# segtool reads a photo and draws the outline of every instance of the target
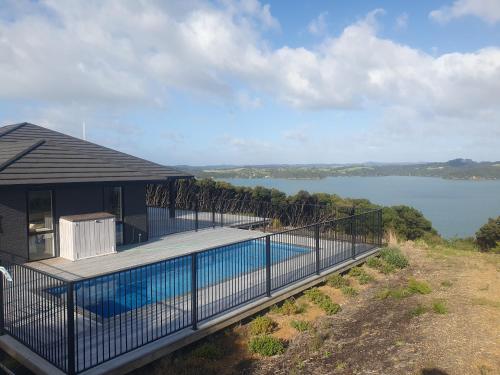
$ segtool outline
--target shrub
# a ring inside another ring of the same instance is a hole
[[[320,308],[324,310],[327,315],[334,315],[341,311],[341,308],[339,304],[335,303],[328,297],[327,296],[328,299],[323,300],[319,305]]]
[[[380,254],[381,258],[387,262],[389,264],[397,268],[401,269],[406,267],[410,264],[409,263],[407,259],[402,253],[399,248],[391,247],[380,250]]]
[[[427,312],[428,308],[422,305],[419,305],[417,306],[411,310],[410,309],[410,314],[415,317],[418,316],[422,315]]]
[[[264,316],[257,316],[250,324],[249,331],[251,335],[255,336],[256,335],[261,335],[265,334],[270,333],[274,330],[276,326],[276,322],[274,322],[271,318]]]
[[[371,268],[377,269],[381,267],[382,266],[382,262],[380,258],[375,257],[371,257],[366,261],[366,265]]]
[[[431,222],[425,218],[421,212],[411,207],[401,205],[399,206],[385,207],[383,210],[383,223],[385,230],[392,230],[396,233],[397,237],[403,240],[415,240],[423,237],[429,234],[438,234],[432,226]]]
[[[338,289],[342,287],[350,285],[349,284],[349,280],[343,277],[343,276],[339,274],[335,274],[327,278],[327,284],[330,286]]]
[[[322,292],[317,288],[311,288],[303,293],[308,297],[310,301],[317,305],[326,312],[327,315],[333,315],[339,312],[341,309],[340,305],[332,301],[331,298]]]
[[[495,248],[500,245],[500,215],[495,219],[490,218],[487,223],[482,226],[476,233],[476,242],[482,251],[487,251]]]
[[[204,343],[193,350],[192,355],[195,357],[210,360],[215,360],[220,359],[223,355],[222,350],[214,344],[212,343]]]
[[[309,322],[302,320],[294,320],[290,322],[291,327],[295,329],[300,332],[307,331],[311,328],[311,324]]]
[[[432,305],[433,311],[438,314],[446,314],[448,311],[446,304],[444,300],[436,300],[438,301],[434,301]]]
[[[324,294],[317,288],[313,288],[306,290],[304,293],[304,295],[306,295],[310,301],[316,304],[319,304],[323,298]]]
[[[368,259],[366,263],[368,267],[374,268],[376,269],[380,272],[384,274],[388,274],[393,272],[396,268],[392,265],[388,263],[384,260],[380,258],[374,258],[376,257]]]
[[[345,286],[341,288],[342,293],[346,296],[351,297],[353,297],[357,295],[358,293],[358,291],[354,288],[350,286]]]
[[[385,299],[391,296],[391,290],[387,288],[385,288],[378,291],[377,292],[375,296],[379,299]]]
[[[418,281],[414,278],[410,278],[408,281],[408,288],[412,293],[427,294],[431,293],[432,291],[431,287],[430,286],[427,282],[423,281]]]
[[[359,267],[354,267],[349,271],[349,275],[355,277],[361,285],[362,284],[366,284],[374,280],[374,278],[366,272],[363,268]]]
[[[275,305],[272,306],[270,310],[275,313],[277,313],[285,315],[293,315],[303,313],[307,307],[303,304],[298,304],[294,298],[290,298],[286,300],[285,300],[281,306]]]
[[[282,341],[274,337],[267,335],[257,336],[252,338],[249,342],[249,349],[252,353],[256,353],[265,356],[273,356],[278,354],[282,354],[284,351],[284,345]]]

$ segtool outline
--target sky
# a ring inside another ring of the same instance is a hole
[[[116,0],[100,1],[48,0],[44,1],[0,0],[0,125],[27,121],[80,137],[85,122],[87,140],[167,165],[210,165],[391,162],[443,161],[460,157],[478,160],[500,160],[500,0],[288,1],[227,0],[137,1]]]

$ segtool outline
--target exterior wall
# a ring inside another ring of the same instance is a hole
[[[124,216],[124,243],[126,244],[144,242],[148,240],[146,197],[146,184],[128,184],[123,186]]]
[[[14,188],[10,189],[0,189],[0,260],[7,262],[18,262],[26,259],[28,255],[27,230],[26,197],[24,189],[21,188],[17,189]]]
[[[28,190],[53,190],[54,225],[56,233],[55,239],[56,256],[59,256],[59,220],[61,216],[85,214],[104,211],[103,192],[104,186],[122,186],[124,234],[124,244],[134,243],[147,241],[147,234],[146,185],[146,183],[129,183],[99,184],[73,184],[53,186],[24,186],[0,189],[0,258],[10,262],[23,262],[28,260],[27,212],[26,199]]]

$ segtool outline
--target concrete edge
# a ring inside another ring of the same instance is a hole
[[[0,336],[0,348],[6,352],[10,356],[34,373],[37,374],[64,375],[64,372],[59,369],[15,339],[7,334]]]
[[[287,287],[274,292],[271,297],[263,297],[257,300],[230,311],[221,316],[199,324],[197,331],[188,328],[166,337],[157,340],[81,373],[85,375],[118,375],[125,374],[144,366],[162,357],[249,317],[286,299],[325,281],[331,274],[344,272],[362,263],[379,252],[381,248],[376,248],[355,258],[343,262],[322,272],[318,275],[314,275]],[[51,375],[64,375],[64,373],[37,354],[12,337],[6,334],[0,337],[0,348],[36,374]]]

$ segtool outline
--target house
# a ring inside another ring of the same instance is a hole
[[[4,261],[17,263],[44,259],[59,256],[59,221],[60,217],[106,212],[114,215],[116,222],[116,241],[118,245],[146,241],[148,236],[148,219],[145,194],[147,184],[172,184],[176,179],[193,177],[178,170],[148,161],[30,123],[22,123],[0,127],[0,258]]]

